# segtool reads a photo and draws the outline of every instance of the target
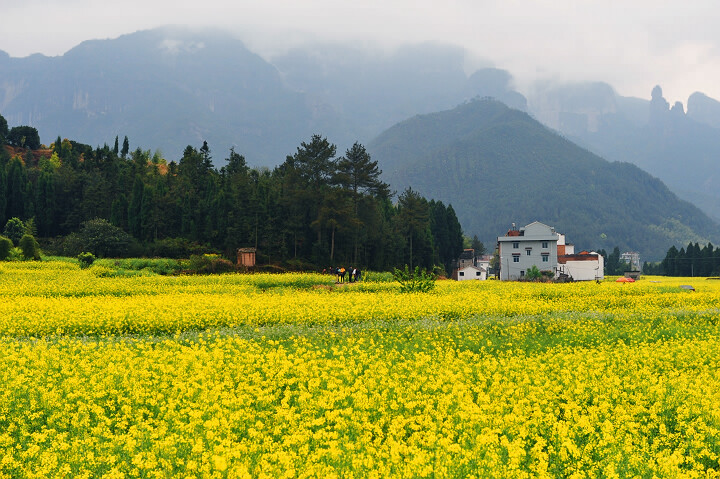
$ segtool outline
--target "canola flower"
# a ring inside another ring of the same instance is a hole
[[[55,262],[0,265],[0,477],[683,477],[720,477],[720,355],[717,305],[720,283],[694,279],[695,294],[677,288],[689,279],[621,285],[613,282],[563,285],[441,282],[433,295],[398,294],[394,284],[367,284],[330,291],[312,286],[328,280],[318,275],[109,278]]]

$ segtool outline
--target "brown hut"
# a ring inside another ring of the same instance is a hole
[[[239,248],[237,251],[237,262],[238,266],[247,267],[254,267],[256,260],[256,248]]]

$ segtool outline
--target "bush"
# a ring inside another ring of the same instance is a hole
[[[526,271],[525,278],[530,281],[534,281],[540,279],[541,275],[541,273],[539,269],[536,265],[533,265]]]
[[[92,265],[96,258],[92,253],[88,252],[83,252],[79,254],[77,258],[82,269],[88,268],[91,264]]]
[[[0,235],[0,261],[7,260],[10,256],[13,245],[12,241],[8,238]]]
[[[435,282],[436,278],[434,274],[417,266],[412,272],[406,264],[404,270],[401,270],[396,268],[393,273],[395,280],[401,284],[400,292],[429,292],[435,288]]]
[[[200,255],[209,252],[209,248],[184,238],[166,238],[161,240],[157,240],[148,247],[148,252],[150,256],[178,259],[188,258],[193,255]]]
[[[19,243],[19,247],[21,251],[24,258],[28,260],[40,260],[40,249],[38,243],[32,235],[26,234],[21,237]]]
[[[172,259],[162,258],[129,258],[127,259],[102,259],[98,260],[93,264],[120,271],[139,271],[163,275],[169,275],[179,273],[183,267],[180,261]]]
[[[204,255],[192,255],[189,262],[189,271],[200,274],[214,274],[232,272],[236,270],[235,265],[231,262],[216,255]]]
[[[98,218],[84,222],[81,226],[79,232],[68,235],[63,243],[63,251],[66,256],[76,256],[83,252],[89,252],[98,257],[126,257],[130,252],[134,242],[132,237],[120,228],[115,226],[103,219]]]
[[[19,218],[13,217],[8,220],[4,228],[3,234],[12,241],[14,246],[19,246],[20,239],[27,233],[25,225]]]

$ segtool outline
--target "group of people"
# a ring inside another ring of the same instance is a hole
[[[336,280],[337,283],[345,283],[346,274],[349,278],[349,282],[356,282],[360,281],[361,277],[361,271],[357,268],[351,267],[346,269],[345,267],[335,267],[331,268],[331,272],[335,274],[337,279]]]

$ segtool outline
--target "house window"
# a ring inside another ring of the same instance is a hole
[[[547,249],[548,247],[548,243],[549,242],[545,241],[543,242],[542,243],[542,248]]]
[[[531,250],[532,249],[528,248],[526,250],[526,255],[529,256],[531,255]]]
[[[543,254],[542,257],[542,262],[549,262],[549,255],[547,254]]]
[[[515,263],[519,263],[519,255],[513,255],[513,262]]]
[[[464,272],[459,272],[459,276],[464,276]]]
[[[520,271],[520,276],[523,277],[525,276],[525,271],[523,270]]]
[[[482,274],[478,271],[476,271],[476,276],[480,276]]]
[[[520,248],[519,247],[519,242],[513,242],[512,245],[513,243],[513,248],[516,249]]]

